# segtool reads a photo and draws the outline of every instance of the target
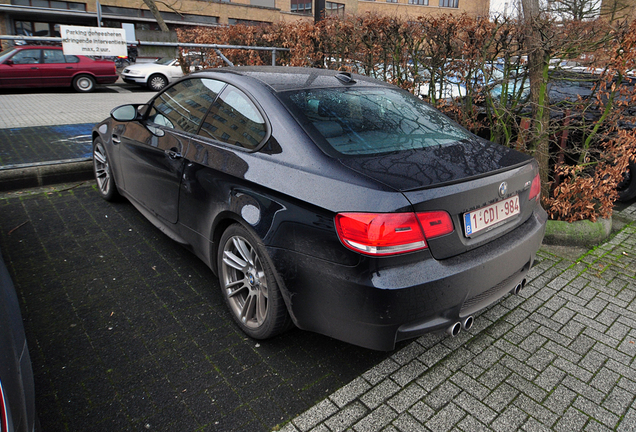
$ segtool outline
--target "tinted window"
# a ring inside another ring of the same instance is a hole
[[[50,50],[44,49],[43,52],[44,63],[64,63],[66,62],[65,57],[62,50]]]
[[[291,111],[300,117],[301,122],[312,124],[316,132],[326,140],[319,140],[323,145],[325,141],[331,146],[325,149],[328,153],[346,155],[372,155],[448,144],[469,138],[469,134],[445,116],[412,95],[396,89],[357,88],[349,89],[334,88],[296,91],[287,93],[286,99]]]
[[[20,51],[14,55],[11,59],[15,64],[35,64],[40,62],[40,50],[36,49],[31,49],[25,50]]]
[[[228,85],[212,106],[205,120],[200,132],[201,135],[211,137],[215,139],[249,149],[254,149],[261,143],[266,134],[266,128],[265,121],[256,107],[248,97],[236,88]]]
[[[174,61],[176,59],[172,58],[158,58],[154,63],[162,65],[168,65]]]
[[[209,107],[225,84],[211,79],[188,79],[168,88],[157,96],[149,113],[148,120],[159,125],[187,132],[196,133]]]
[[[15,48],[10,48],[0,52],[0,63],[7,59],[8,58],[16,51]]]
[[[65,55],[66,62],[69,63],[79,63],[79,59],[77,56],[73,55]]]

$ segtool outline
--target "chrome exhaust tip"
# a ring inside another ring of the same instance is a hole
[[[522,283],[519,283],[513,288],[511,292],[516,295],[517,294],[519,294],[523,287]]]
[[[464,318],[461,323],[462,329],[467,331],[471,329],[474,323],[474,320],[473,316],[469,316],[465,318]]]
[[[462,325],[460,322],[456,322],[447,328],[446,333],[451,336],[454,337],[458,335],[459,334],[462,327]]]

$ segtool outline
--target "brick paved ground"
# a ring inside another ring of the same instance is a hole
[[[49,194],[9,194],[0,199],[0,244],[20,295],[35,372],[39,412],[45,431],[154,430],[266,431],[282,427],[282,431],[411,431],[546,430],[569,431],[636,430],[636,203],[621,213],[630,222],[607,243],[571,259],[542,248],[527,287],[519,296],[510,296],[477,317],[475,328],[454,338],[432,334],[404,344],[389,356],[350,346],[321,336],[296,330],[276,339],[258,344],[244,337],[232,323],[210,271],[193,256],[157,231],[128,203],[111,204],[101,201],[91,185]]]
[[[217,280],[200,260],[153,227],[127,202],[111,204],[102,200],[92,185],[84,185],[67,191],[32,194],[22,192],[0,195],[0,245],[20,298],[35,375],[37,408],[44,432],[117,431],[149,430],[164,431],[267,431],[296,416],[388,356],[297,329],[270,341],[258,343],[249,339],[236,327],[222,299]]]
[[[477,317],[475,328],[454,339],[433,334],[406,345],[388,357],[298,330],[260,345],[245,338],[232,324],[208,268],[157,231],[126,203],[111,205],[100,201],[91,186],[65,192],[0,198],[0,244],[21,298],[34,365],[40,415],[45,431],[164,430],[258,431],[281,427],[283,431],[413,431],[544,430],[571,431],[636,430],[636,203],[620,212],[629,223],[608,242],[576,257],[542,248],[537,266],[531,270],[530,283],[520,296],[509,296]],[[144,102],[149,97],[136,95],[129,101],[107,90],[74,106],[82,95],[42,96],[0,95],[0,129],[7,116],[2,110],[19,102],[27,108],[17,114],[26,124],[10,120],[7,127],[93,122],[103,119],[116,103]],[[43,99],[62,107],[64,121],[42,107]]]
[[[530,272],[528,285],[519,296],[510,296],[477,317],[475,327],[455,338],[431,335],[423,337],[392,355],[286,425],[282,432],[313,431],[435,431],[585,431],[635,431],[636,427],[636,225],[636,203],[620,213],[630,223],[609,241],[575,259],[566,259],[543,250],[539,252],[539,263]]]
[[[57,161],[77,159],[90,159],[92,155],[92,147],[91,130],[95,123],[80,124],[53,126],[44,126],[0,129],[0,167],[6,169],[18,165],[25,165],[50,161]]]

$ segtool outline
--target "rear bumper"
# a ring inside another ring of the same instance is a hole
[[[523,280],[532,265],[543,238],[547,214],[540,208],[527,221],[512,232],[483,246],[458,256],[439,261],[433,259],[428,251],[404,255],[398,258],[363,258],[357,266],[344,266],[287,250],[273,248],[269,250],[284,285],[282,291],[292,318],[298,327],[330,336],[350,343],[377,350],[392,350],[397,341],[418,336],[431,331],[442,330],[497,301]]]
[[[112,84],[116,82],[119,78],[118,74],[113,76],[100,76],[96,77],[96,82],[99,84]]]

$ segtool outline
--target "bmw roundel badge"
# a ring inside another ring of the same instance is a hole
[[[506,195],[508,186],[507,183],[508,182],[502,182],[499,187],[499,189],[498,191],[501,198],[502,196],[502,198]]]

